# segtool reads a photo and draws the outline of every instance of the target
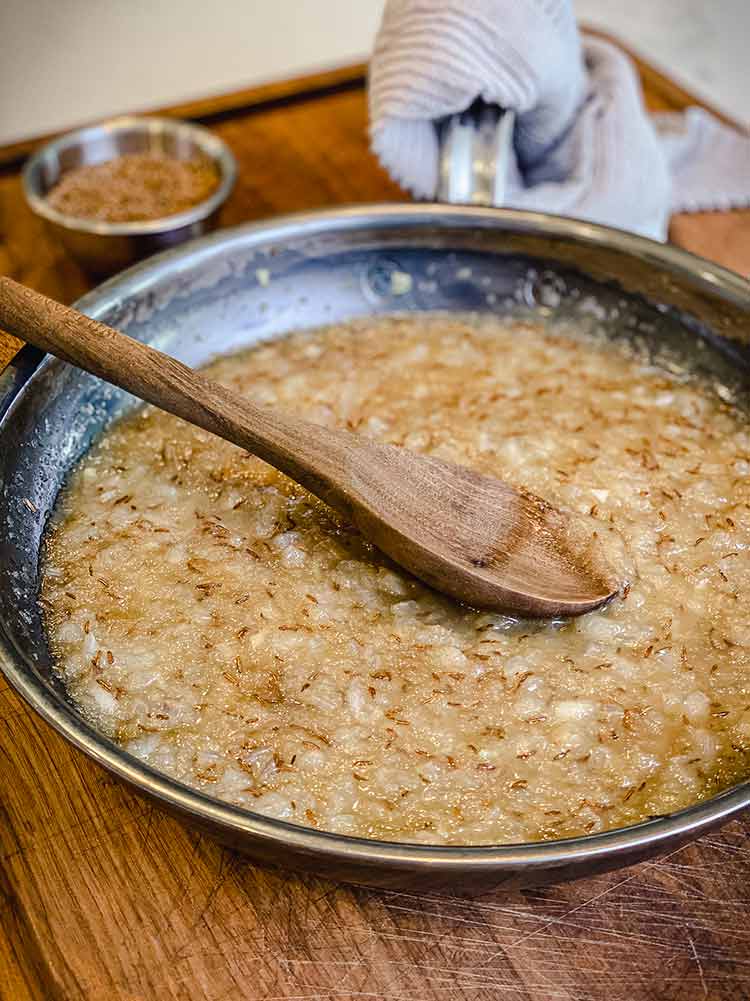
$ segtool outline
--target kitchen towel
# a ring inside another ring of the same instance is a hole
[[[671,212],[722,210],[750,205],[750,139],[701,109],[649,116],[644,108],[639,79],[631,61],[616,46],[593,36],[580,37],[570,0],[388,0],[371,62],[369,91],[372,147],[396,181],[421,198],[435,198],[438,179],[438,143],[435,121],[469,107],[478,98],[517,113],[505,206],[563,214],[665,239]]]

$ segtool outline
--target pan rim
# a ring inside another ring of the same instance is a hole
[[[295,825],[217,800],[150,768],[89,726],[35,671],[15,647],[0,622],[0,669],[10,684],[34,710],[75,747],[138,790],[198,822],[296,852],[334,862],[380,868],[455,873],[557,868],[573,862],[653,851],[664,842],[699,834],[750,805],[750,780],[678,812],[624,828],[563,840],[496,845],[441,846],[370,840]],[[78,301],[76,307],[96,318],[167,276],[174,278],[209,260],[218,249],[243,249],[293,237],[356,230],[367,223],[387,227],[457,227],[467,225],[540,235],[622,251],[683,275],[705,291],[750,311],[750,283],[734,273],[683,250],[625,232],[575,220],[519,211],[430,205],[362,205],[289,215],[224,230],[148,259],[104,283]],[[16,373],[4,395],[7,408],[3,415],[3,390],[0,384],[0,428],[10,421],[27,388],[53,361],[48,357],[38,364],[38,352],[24,348],[13,364]]]

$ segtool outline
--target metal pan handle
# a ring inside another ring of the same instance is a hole
[[[446,118],[438,124],[439,156],[439,172],[437,200],[442,202],[488,206],[500,206],[504,205],[515,119],[515,113],[477,100],[469,109]]]

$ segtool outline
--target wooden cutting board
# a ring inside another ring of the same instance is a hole
[[[563,886],[514,892],[492,890],[478,897],[371,891],[260,869],[159,812],[76,752],[28,710],[0,678],[0,1001],[241,1001],[355,1001],[453,1001],[739,1001],[750,996],[750,819],[747,815],[719,831],[651,862]],[[368,152],[361,66],[170,109],[177,116],[202,118],[230,144],[239,162],[239,183],[221,218],[223,225],[314,207],[361,201],[402,200],[405,196],[378,167]],[[28,152],[30,143],[0,151],[0,271],[64,301],[73,301],[90,283],[24,206],[15,158]],[[750,274],[750,212],[676,217],[671,234],[675,242]],[[691,97],[649,67],[639,63],[649,107],[680,109]],[[18,346],[0,333],[0,370]]]

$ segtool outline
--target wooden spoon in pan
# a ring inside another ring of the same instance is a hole
[[[495,609],[518,616],[551,617],[577,615],[600,606],[616,593],[617,581],[601,557],[586,522],[569,517],[532,494],[468,468],[263,409],[164,354],[5,277],[0,277],[0,328],[262,458],[338,511],[388,556],[429,585],[471,605]]]

